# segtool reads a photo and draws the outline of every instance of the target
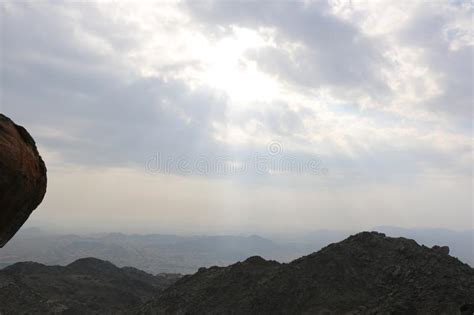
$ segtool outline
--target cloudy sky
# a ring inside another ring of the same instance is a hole
[[[49,170],[49,188],[45,200],[30,218],[29,225],[49,224],[66,229],[86,228],[109,231],[187,233],[258,233],[304,231],[319,229],[365,229],[380,225],[465,229],[473,227],[472,160],[473,11],[472,1],[333,1],[276,1],[241,2],[235,1],[128,2],[78,2],[63,4],[55,1],[1,2],[1,112],[27,128],[35,138]]]

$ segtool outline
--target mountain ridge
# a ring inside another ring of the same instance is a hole
[[[79,259],[66,266],[48,266],[33,262],[20,262],[0,270],[0,313],[5,314],[84,314],[306,314],[472,314],[474,310],[474,269],[449,254],[449,248],[445,246],[427,247],[405,237],[389,237],[379,232],[362,232],[350,236],[342,241],[329,244],[320,250],[286,263],[265,259],[259,256],[252,256],[225,267],[202,267],[192,275],[159,274],[155,276],[132,267],[118,267],[110,262],[91,257]]]
[[[282,262],[289,262],[308,253],[319,250],[328,244],[340,241],[355,233],[350,231],[320,230],[301,234],[287,235],[271,235],[266,238],[261,236],[205,236],[181,236],[169,234],[135,234],[113,233],[65,235],[35,228],[24,228],[3,248],[0,257],[0,268],[21,261],[34,261],[49,265],[66,265],[80,258],[91,257],[107,260],[120,267],[131,266],[152,274],[163,273],[174,273],[191,274],[196,272],[200,267],[223,266],[257,255]],[[474,267],[474,231],[457,231],[441,229],[403,229],[395,227],[385,227],[380,232],[395,236],[405,236],[429,247],[437,244],[450,246],[451,255],[456,257]]]
[[[282,264],[266,261],[262,258],[252,258],[251,263],[245,261],[226,267],[215,267],[204,269],[193,275],[184,277],[140,308],[139,314],[219,314],[223,313],[244,314],[248,313],[269,314],[359,314],[392,313],[396,314],[421,313],[456,314],[474,302],[474,270],[466,264],[438,249],[418,245],[415,241],[404,238],[392,238],[376,232],[363,232],[351,236],[341,242],[330,244],[319,251],[297,259],[287,264]]]

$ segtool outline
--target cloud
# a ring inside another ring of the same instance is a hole
[[[161,14],[152,6],[142,18],[127,18],[124,12],[145,14],[140,7],[103,6],[99,4],[75,6],[7,2],[2,8],[4,17],[2,77],[3,81],[3,106],[10,115],[44,129],[45,125],[64,136],[55,138],[50,131],[41,142],[80,163],[118,164],[141,163],[145,157],[158,151],[171,155],[224,154],[230,150],[245,155],[257,145],[263,148],[276,138],[294,155],[317,155],[333,161],[356,159],[363,161],[369,156],[403,166],[407,156],[418,157],[410,164],[421,165],[432,164],[457,169],[458,157],[467,155],[466,134],[453,132],[453,121],[435,113],[441,110],[462,114],[461,119],[469,114],[471,97],[469,63],[470,49],[469,42],[458,43],[455,50],[450,48],[463,32],[464,22],[455,21],[435,6],[409,6],[403,26],[388,28],[387,39],[369,33],[363,23],[374,9],[369,6],[352,8],[345,15],[326,2],[271,3],[211,2],[188,2],[183,6],[162,8],[173,18],[164,22],[157,21]],[[225,91],[203,80],[209,61],[189,51],[176,57],[170,57],[168,50],[175,52],[192,37],[194,48],[211,51],[230,38],[239,39],[244,33],[246,42],[258,35],[263,42],[237,56],[246,68],[254,60],[260,70],[278,78],[276,92],[270,101],[247,99],[248,106],[237,109]],[[167,30],[176,36],[176,42],[164,48],[160,40],[144,41],[145,36],[162,38],[161,32],[149,31],[148,23],[160,30]],[[449,13],[466,16],[466,8],[448,6]],[[186,30],[195,26],[194,34],[190,38]],[[149,47],[165,49],[153,54]],[[208,31],[212,34],[206,40],[202,34]],[[383,77],[383,71],[397,76]],[[446,138],[459,145],[447,145]],[[178,16],[184,21],[174,25]],[[142,56],[142,64],[133,56]],[[36,26],[28,29],[26,21]],[[203,30],[195,23],[205,23]],[[421,62],[421,71],[414,66]],[[424,152],[412,153],[422,147]]]
[[[275,77],[283,84],[289,84],[292,91],[306,96],[309,101],[302,107],[311,109],[312,117],[299,113],[297,121],[274,101],[270,110],[264,109],[254,118],[259,131],[282,136],[282,125],[277,117],[287,117],[286,122],[298,121],[299,134],[295,129],[288,129],[287,135],[297,133],[329,160],[356,159],[363,161],[370,157],[383,161],[382,165],[397,165],[416,173],[423,172],[424,166],[430,165],[429,169],[449,170],[466,174],[470,167],[465,158],[471,151],[469,130],[472,108],[472,32],[469,26],[472,6],[467,3],[455,4],[429,3],[363,3],[311,1],[293,3],[283,2],[271,3],[235,1],[231,2],[211,1],[196,2],[187,1],[185,7],[207,32],[224,37],[238,27],[254,29],[267,38],[266,45],[248,50],[242,58],[256,62],[258,69]],[[295,103],[294,93],[286,98],[287,104]],[[245,124],[237,124],[236,129],[245,130]]]
[[[340,216],[374,215],[373,225],[385,223],[392,208],[410,206],[406,198],[423,210],[412,216],[405,209],[398,219],[403,224],[403,217],[417,220],[430,209],[435,209],[441,219],[441,205],[458,204],[464,219],[473,200],[468,188],[472,188],[472,54],[471,5],[464,3],[370,2],[357,4],[341,1],[267,2],[209,1],[174,3],[114,3],[60,4],[53,2],[29,3],[3,1],[2,5],[1,110],[33,132],[54,176],[86,168],[90,177],[75,184],[66,179],[54,189],[48,206],[54,214],[64,205],[62,186],[84,187],[84,194],[91,194],[84,182],[104,179],[99,174],[111,169],[112,178],[123,172],[135,172],[137,186],[142,182],[147,162],[158,154],[164,159],[171,158],[175,164],[169,172],[181,176],[182,189],[191,189],[185,202],[172,203],[146,194],[148,216],[157,203],[177,211],[201,201],[200,210],[213,217],[223,206],[232,209],[225,213],[239,218],[237,206],[245,208],[240,219],[262,221],[273,210],[262,201],[284,196],[277,211],[282,225],[292,216],[284,210],[296,202],[303,226],[305,218],[327,217],[326,223],[337,225]],[[260,173],[253,164],[244,176],[230,176],[215,171],[199,172],[202,157],[237,168],[257,155],[268,157],[270,144],[282,149],[274,158],[297,164],[318,160],[329,173],[288,172],[272,165]],[[234,186],[224,189],[232,201],[230,206],[212,194],[226,176],[232,184],[246,186],[233,193]],[[180,170],[176,161],[187,160],[194,176]],[[137,188],[126,207],[134,204],[142,196]],[[99,195],[91,195],[87,208],[100,201]],[[103,217],[121,204],[109,203]],[[314,192],[318,190],[323,201],[318,207]],[[198,197],[200,186],[213,187]],[[386,202],[381,198],[363,198],[371,194],[388,197]],[[111,186],[103,195],[114,195],[115,185]],[[258,206],[263,209],[257,216],[251,214]],[[417,198],[415,186],[424,192]],[[171,198],[179,199],[179,187]],[[260,190],[265,192],[264,197],[255,196]],[[444,189],[452,196],[441,196]]]
[[[247,57],[257,62],[260,69],[289,82],[306,88],[318,90],[327,89],[337,98],[347,101],[352,101],[355,106],[395,110],[401,106],[397,113],[407,116],[421,110],[427,114],[438,111],[455,115],[457,119],[472,116],[472,46],[474,42],[470,22],[473,11],[472,4],[465,2],[447,4],[439,2],[431,3],[415,2],[411,4],[376,3],[325,2],[321,1],[264,3],[236,1],[230,2],[210,1],[198,2],[188,1],[186,7],[196,19],[205,25],[208,31],[215,31],[222,27],[230,30],[233,25],[262,30],[271,29],[272,39],[266,47],[249,51]]]
[[[108,45],[109,41],[119,29],[86,23],[85,16],[101,20],[92,6],[86,5],[84,10],[65,10],[54,6],[52,12],[46,12],[43,5],[23,8],[22,4],[5,13],[2,41],[5,52],[2,58],[3,96],[2,103],[7,114],[28,125],[38,126],[40,143],[63,153],[68,160],[81,164],[121,165],[129,163],[144,164],[147,156],[157,151],[179,155],[188,152],[213,151],[212,121],[222,119],[226,104],[225,98],[211,90],[202,88],[193,89],[181,81],[156,77],[142,77],[124,63],[123,52],[114,49],[132,49],[128,46],[134,40]],[[105,55],[97,46],[92,50],[88,39],[93,38],[111,49]],[[68,18],[71,11],[81,17],[73,22]],[[43,134],[40,128],[44,126],[56,132]],[[27,29],[25,25],[37,25]],[[32,24],[26,24],[25,20],[30,20]],[[124,33],[124,39],[130,34]]]
[[[292,3],[288,2],[263,3],[234,1],[230,2],[211,1],[201,2],[188,1],[187,6],[189,11],[207,26],[209,30],[215,30],[218,26],[229,27],[234,25],[256,29],[274,29],[274,44],[264,48],[248,52],[248,56],[256,61],[261,69],[276,75],[291,82],[314,89],[323,88],[344,88],[358,86],[362,86],[373,91],[384,89],[384,84],[378,69],[385,63],[379,41],[366,36],[354,26],[330,13],[330,5],[321,1]]]
[[[472,15],[474,11],[473,3],[462,2],[458,4],[430,3],[419,5],[410,18],[398,34],[400,44],[421,50],[424,64],[437,79],[441,91],[437,96],[426,101],[426,106],[431,110],[449,113],[459,118],[471,120],[472,116],[472,106],[473,96],[472,92],[473,70],[473,57],[474,35],[472,29]]]

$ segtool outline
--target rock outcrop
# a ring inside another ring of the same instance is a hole
[[[39,154],[34,141],[25,128],[17,125],[7,117],[0,113],[0,247],[4,246],[15,234],[28,218],[32,212],[41,203],[46,192],[47,181],[45,164]]]
[[[205,268],[193,275],[184,277],[141,308],[141,314],[472,314],[474,299],[474,269],[455,258],[448,255],[446,248],[437,247],[433,249],[419,245],[413,240],[402,238],[392,238],[376,232],[363,232],[350,237],[342,242],[332,244],[315,253],[298,259],[288,264],[281,264],[258,257],[254,257],[227,267],[217,267]]]

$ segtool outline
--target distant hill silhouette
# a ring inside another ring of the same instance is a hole
[[[179,277],[175,275],[160,275],[154,276],[134,268],[127,267],[119,268],[109,262],[93,258],[84,258],[74,262],[67,266],[47,266],[33,262],[20,262],[0,270],[0,314],[49,314],[53,313],[64,314],[114,314],[128,310],[141,304],[149,299],[174,282]]]

